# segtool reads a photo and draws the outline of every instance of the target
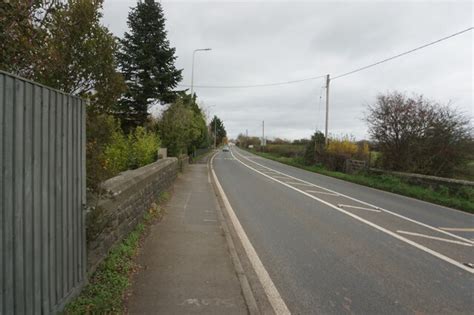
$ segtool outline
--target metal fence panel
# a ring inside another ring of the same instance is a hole
[[[85,209],[85,101],[81,99],[24,79],[0,71],[0,255],[0,314],[48,314],[58,312],[81,287],[85,279]]]

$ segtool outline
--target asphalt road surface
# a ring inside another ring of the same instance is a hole
[[[232,146],[230,152],[218,152],[213,161],[214,170],[226,196],[256,253],[290,312],[294,314],[342,314],[346,313],[367,314],[474,314],[474,270],[465,264],[474,262],[474,216],[452,209],[347,182],[302,170],[257,156]]]

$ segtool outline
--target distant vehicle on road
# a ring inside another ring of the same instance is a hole
[[[229,152],[229,146],[227,145],[225,145],[222,150],[224,151],[222,152]]]

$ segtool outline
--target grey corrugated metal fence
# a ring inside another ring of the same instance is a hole
[[[0,206],[1,210],[0,225],[0,273],[1,279],[0,314],[47,314],[57,312],[80,287],[85,280],[85,231],[83,209],[85,201],[85,101],[80,99],[0,71]]]

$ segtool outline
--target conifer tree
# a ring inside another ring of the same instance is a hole
[[[142,125],[147,121],[149,105],[169,103],[175,99],[176,94],[173,90],[182,78],[181,70],[176,69],[174,64],[176,57],[174,48],[170,46],[165,28],[165,18],[161,5],[153,0],[138,1],[136,7],[131,10],[128,17],[129,32],[125,33],[121,42],[122,46],[118,56],[120,68],[128,89],[117,106],[117,113],[122,121],[122,125],[125,130],[130,130],[137,126]]]

